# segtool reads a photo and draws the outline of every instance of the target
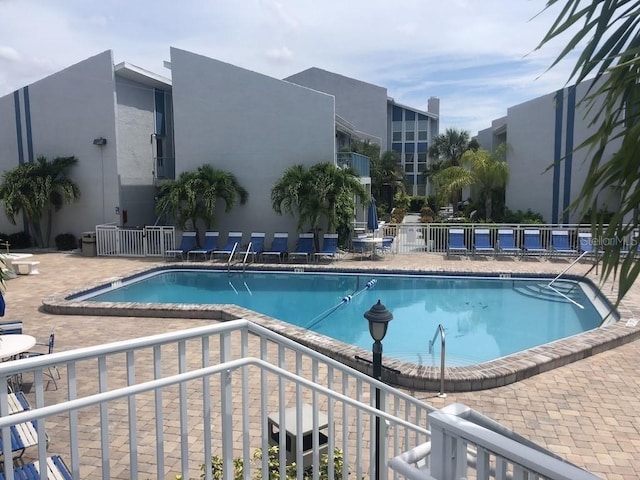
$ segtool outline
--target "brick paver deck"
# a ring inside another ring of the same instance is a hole
[[[434,392],[411,392],[417,397],[438,407],[457,401],[474,408],[572,461],[607,479],[637,478],[640,471],[640,424],[637,419],[640,402],[640,379],[637,374],[640,363],[640,341],[634,341],[615,348],[506,386],[475,392],[451,394],[445,399],[438,398]],[[202,325],[202,319],[147,318],[142,321],[133,317],[106,317],[48,314],[41,309],[42,299],[57,293],[75,289],[111,278],[121,277],[147,266],[151,267],[163,263],[147,259],[91,258],[62,253],[40,253],[35,256],[40,263],[39,275],[20,276],[7,282],[7,319],[23,320],[25,331],[42,340],[46,339],[52,327],[56,325],[56,351],[127,339]],[[355,261],[348,258],[334,263],[335,267],[383,268],[434,271],[521,272],[558,273],[568,266],[567,262],[444,258],[436,254],[393,255],[379,261]],[[620,309],[625,321],[640,307],[640,285],[635,285]],[[570,271],[575,274],[585,273],[591,266],[581,263]],[[591,277],[598,281],[592,272]]]

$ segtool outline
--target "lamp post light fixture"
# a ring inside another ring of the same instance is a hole
[[[382,354],[383,350],[381,342],[387,333],[388,324],[393,318],[392,313],[388,311],[384,305],[379,301],[364,314],[369,323],[369,331],[374,341],[372,349],[373,377],[377,380],[381,380],[382,374]],[[382,442],[380,427],[380,417],[376,415],[375,422],[375,479],[380,480],[380,474],[384,467],[381,463],[380,447]],[[376,386],[375,393],[375,408],[380,411],[380,389]]]

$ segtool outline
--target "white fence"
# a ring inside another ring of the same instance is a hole
[[[10,428],[21,423],[35,421],[38,439],[49,438],[26,452],[22,459],[44,462],[48,455],[58,454],[66,461],[73,478],[175,478],[214,478],[235,479],[234,468],[242,461],[245,479],[261,473],[261,478],[285,478],[290,463],[314,465],[312,478],[369,478],[375,475],[374,445],[380,441],[381,465],[430,440],[440,456],[421,461],[440,480],[463,477],[448,475],[471,439],[477,452],[477,467],[469,463],[474,478],[485,479],[483,452],[491,452],[498,460],[518,458],[520,443],[504,443],[499,437],[479,438],[473,426],[438,424],[440,435],[432,438],[428,419],[436,410],[410,396],[249,321],[237,320],[209,326],[31,358],[0,363],[0,429],[3,451],[11,451]],[[528,460],[513,478],[553,478],[566,478],[554,455],[538,447],[535,461]],[[31,397],[33,409],[9,414],[7,385],[17,375],[34,380]],[[55,364],[62,374],[57,390],[46,390],[46,373]],[[11,455],[4,453],[5,479],[13,479]],[[269,455],[253,456],[256,449],[266,453],[271,445],[279,445],[279,453],[270,459]],[[379,471],[381,479],[402,477],[385,466]],[[381,411],[373,408],[376,388],[381,392]],[[375,432],[375,418],[381,418],[379,436]],[[274,475],[269,475],[274,459],[279,465]],[[303,479],[303,468],[295,470],[296,478]]]
[[[173,226],[148,226],[141,228],[130,228],[120,227],[114,224],[96,225],[96,250],[98,256],[128,256],[133,257],[156,256],[163,257],[167,250],[174,248],[175,242],[175,230]]]

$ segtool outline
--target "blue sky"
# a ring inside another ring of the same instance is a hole
[[[440,97],[441,130],[452,127],[468,130],[472,135],[506,113],[508,107],[553,91],[565,85],[572,65],[566,62],[546,73],[562,46],[558,41],[536,52],[537,46],[559,9],[536,15],[544,9],[546,0],[339,0],[134,0],[104,0],[100,2],[81,0],[0,0],[0,97],[104,50],[113,50],[116,63],[125,61],[166,76],[170,76],[162,62],[169,59],[169,47],[174,46],[278,78],[283,78],[313,66],[385,87],[392,98],[401,103],[425,110],[430,96]]]

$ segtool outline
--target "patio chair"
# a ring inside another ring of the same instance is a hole
[[[264,250],[262,253],[263,258],[267,258],[276,257],[280,263],[287,254],[288,250],[288,233],[284,232],[282,233],[274,233],[274,237],[271,246],[268,250]]]
[[[603,250],[595,247],[593,240],[591,232],[578,232],[578,250],[579,254],[587,253],[588,256],[594,256],[604,254]]]
[[[313,254],[314,248],[314,233],[304,233],[299,235],[297,242],[296,249],[292,252],[290,252],[288,257],[290,261],[299,257],[304,258],[307,263],[309,261],[309,257]]]
[[[490,239],[490,230],[486,228],[480,228],[478,229],[474,229],[474,243],[473,252],[474,256],[477,254],[495,254],[496,251],[494,247],[491,246]]]
[[[316,261],[320,260],[322,258],[329,258],[330,261],[333,261],[337,254],[338,242],[338,233],[333,233],[331,234],[324,234],[323,239],[323,244],[319,252],[315,252],[314,257]]]
[[[243,254],[243,255],[247,252],[252,257],[252,261],[255,262],[258,257],[262,254],[264,250],[265,238],[265,232],[252,232],[250,239],[250,246],[247,251],[243,252],[238,252]]]
[[[468,250],[464,242],[464,229],[451,228],[448,232],[449,240],[447,250],[447,257],[451,254],[459,254],[466,255],[468,254]]]
[[[569,243],[569,230],[553,230],[551,235],[552,245],[552,253],[556,255],[577,255],[577,250],[571,247]]]
[[[23,322],[18,320],[15,321],[8,321],[0,322],[0,335],[17,334],[23,334]]]
[[[215,231],[207,231],[205,234],[205,238],[202,247],[191,250],[188,252],[187,257],[188,261],[192,254],[195,259],[198,255],[202,255],[204,261],[215,249],[216,250],[219,237],[219,232]]]
[[[395,237],[389,236],[385,236],[382,240],[382,244],[378,250],[382,256],[386,256],[387,254],[392,253],[394,240],[395,240]]]
[[[364,258],[367,253],[371,254],[371,250],[362,238],[354,238],[351,240],[352,248],[352,253],[360,255],[360,261]]]
[[[17,413],[30,410],[31,408],[30,404],[22,391],[18,391],[9,393],[7,398],[8,404],[8,409],[10,414]]]
[[[522,250],[516,246],[515,237],[513,229],[498,229],[498,245],[497,252],[500,254],[511,254],[518,255],[522,253]]]
[[[188,231],[183,233],[179,247],[176,249],[170,249],[165,252],[165,256],[167,259],[171,257],[175,260],[177,256],[180,256],[180,259],[183,260],[185,255],[190,251],[197,248],[196,235],[196,231]]]
[[[528,255],[533,254],[544,255],[549,252],[541,245],[540,234],[540,229],[525,229],[523,233],[524,235],[524,253]]]
[[[225,255],[229,257],[233,253],[237,253],[241,244],[243,236],[243,232],[229,232],[226,245],[223,248],[214,250],[211,254],[211,259],[214,259],[215,256],[221,256]]]
[[[54,353],[55,331],[55,327],[51,330],[47,343],[36,343],[36,346],[47,347],[42,351],[30,351],[23,354],[23,358],[31,358]],[[58,390],[57,380],[61,378],[60,372],[55,364],[46,368],[42,373],[49,378],[45,389],[48,388],[49,383],[53,382],[55,389]]]
[[[70,471],[62,459],[59,455],[54,455],[46,458],[47,478],[58,480],[72,480],[72,476]],[[34,480],[42,478],[40,474],[40,466],[37,460],[36,461],[20,465],[13,466],[13,474],[15,479],[32,479]],[[0,474],[0,480],[5,480],[5,475],[3,470]]]

